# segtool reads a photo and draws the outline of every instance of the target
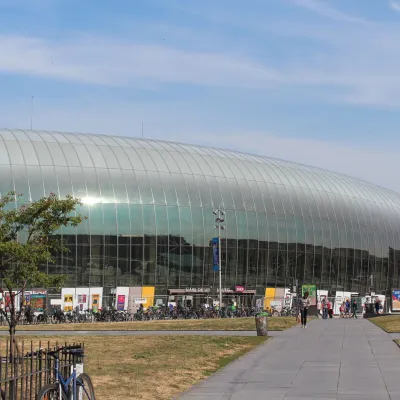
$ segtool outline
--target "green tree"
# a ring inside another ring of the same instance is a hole
[[[60,229],[64,227],[75,227],[83,221],[86,217],[76,213],[76,208],[82,203],[68,194],[65,199],[59,199],[53,192],[48,196],[36,201],[16,207],[17,202],[20,196],[13,192],[9,193],[0,199],[0,272],[1,292],[3,296],[3,301],[8,297],[7,309],[4,305],[0,310],[3,317],[8,323],[11,342],[10,351],[10,356],[13,357],[13,350],[16,346],[15,336],[16,328],[23,314],[23,306],[26,290],[34,287],[51,288],[60,288],[65,280],[66,276],[56,275],[49,275],[39,270],[40,265],[55,262],[55,256],[61,252],[68,251],[60,235]],[[17,300],[19,295],[21,300],[18,307]]]

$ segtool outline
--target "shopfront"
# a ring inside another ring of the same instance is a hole
[[[200,307],[204,305],[213,306],[219,306],[219,290],[211,287],[188,287],[183,289],[168,289],[168,303],[172,303],[174,305],[180,304],[187,307]],[[256,290],[247,290],[242,286],[236,286],[233,288],[222,288],[222,292],[223,294],[222,299],[224,307],[234,303],[238,306],[250,307],[254,305]]]

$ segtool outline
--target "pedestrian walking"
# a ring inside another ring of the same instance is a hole
[[[329,318],[333,318],[333,307],[332,303],[328,300],[328,312]]]
[[[375,302],[375,310],[377,315],[379,315],[380,307],[380,302],[379,297]]]
[[[305,292],[303,296],[300,300],[300,305],[299,303],[301,315],[301,320],[302,328],[306,328],[307,321],[308,309],[311,303],[309,297],[309,292]]]
[[[346,315],[348,319],[350,316],[350,312],[351,304],[349,299],[347,299],[345,303],[346,309]]]
[[[345,310],[346,308],[345,303],[344,301],[340,307],[340,318],[344,318],[345,316]]]
[[[356,299],[354,299],[352,303],[352,318],[358,318],[357,315],[357,309],[358,307]]]
[[[325,296],[322,301],[322,305],[323,319],[327,319],[328,317],[328,302]]]

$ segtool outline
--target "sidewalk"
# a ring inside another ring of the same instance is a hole
[[[280,400],[315,399],[322,400],[329,399],[352,400],[389,400],[400,399],[400,349],[392,340],[391,336],[367,320],[339,319],[313,320],[305,330],[297,327],[281,332],[268,342],[254,351],[234,362],[202,383],[181,396],[179,400]]]

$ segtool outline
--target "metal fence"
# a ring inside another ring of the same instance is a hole
[[[56,350],[64,346],[59,344],[51,345],[50,342],[32,341],[20,341],[13,343],[8,340],[4,340],[4,342],[0,342],[0,388],[2,400],[35,400],[37,394],[41,387],[54,381],[54,359],[47,354],[50,351]],[[72,356],[59,352],[60,369],[64,375],[70,375],[73,363]],[[82,349],[84,344],[74,344],[79,345]]]

